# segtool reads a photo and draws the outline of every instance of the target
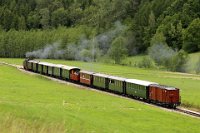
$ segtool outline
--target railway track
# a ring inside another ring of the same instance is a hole
[[[185,114],[190,116],[195,117],[200,119],[200,112],[197,112],[190,110],[184,108],[178,107],[175,109],[170,109],[159,106],[157,106],[153,104],[146,103],[144,104],[148,104],[148,105],[157,107],[168,110],[169,111],[173,111],[179,113]],[[68,82],[58,79],[44,75],[41,75],[47,78],[52,80],[62,82],[60,83],[65,83],[74,85],[78,87],[83,88],[83,87],[88,89],[92,89],[89,87],[78,84],[72,83],[73,82]],[[0,62],[0,64],[2,64],[14,67],[20,70],[25,72],[37,74],[38,73],[36,73],[29,71],[24,70],[22,66],[18,65],[11,64],[3,62]],[[129,97],[121,96],[120,96],[116,94],[110,93],[103,91],[103,92],[99,90],[99,92],[97,89],[98,92],[107,93],[111,95],[117,96],[130,99]],[[136,101],[144,103],[145,102],[141,101],[136,100]],[[95,89],[93,88],[92,88],[93,90]]]
[[[183,108],[178,107],[174,110],[188,115],[189,115],[200,118],[200,113],[198,112],[197,112]]]

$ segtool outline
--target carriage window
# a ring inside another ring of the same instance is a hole
[[[137,86],[136,84],[133,84],[133,87],[134,89],[138,87]]]
[[[115,83],[115,81],[114,80],[110,80],[110,83]]]

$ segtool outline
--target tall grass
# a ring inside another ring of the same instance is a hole
[[[18,118],[14,116],[11,114],[7,114],[2,118],[0,120],[0,132],[3,133],[54,133],[58,132],[59,133],[63,133],[67,131],[67,129],[64,122],[58,123],[53,122],[49,123],[44,123],[40,121],[36,120],[31,122],[27,120],[22,118]]]

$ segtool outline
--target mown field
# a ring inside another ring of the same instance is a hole
[[[134,78],[138,79],[151,81],[166,85],[173,86],[180,88],[181,94],[182,105],[181,106],[187,107],[196,108],[196,110],[200,111],[200,98],[199,100],[200,94],[200,75],[190,74],[179,73],[175,73],[150,69],[144,69],[126,66],[114,65],[105,64],[97,63],[90,63],[75,61],[52,60],[42,60],[45,61],[60,64],[70,65],[73,66],[77,66],[83,69],[98,72],[114,75],[120,76],[128,78]],[[22,65],[23,59],[0,59],[0,61],[4,61],[10,63],[18,64]]]
[[[164,132],[168,133],[175,132],[187,133],[189,132],[198,133],[200,128],[199,127],[200,123],[199,119],[176,113],[153,107],[130,99],[126,99],[90,90],[78,88],[73,86],[52,81],[39,75],[28,74],[20,71],[15,68],[2,65],[0,65],[0,132],[5,133],[21,133],[25,132],[40,133],[46,132],[50,133],[61,132],[75,132],[73,133],[82,132],[97,132],[101,133],[106,132],[134,132],[138,133],[147,132]],[[22,61],[18,59],[16,62]]]

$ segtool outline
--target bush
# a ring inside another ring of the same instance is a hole
[[[170,64],[168,68],[172,71],[185,72],[185,64],[187,63],[188,59],[188,55],[184,50],[180,50],[178,53],[177,52],[175,56],[173,56],[173,58],[171,60]]]
[[[200,56],[199,59],[197,63],[196,64],[196,70],[195,70],[197,74],[200,74]]]
[[[154,63],[154,62],[151,58],[147,57],[143,57],[143,59],[138,63],[138,67],[143,68],[153,68],[155,66]]]

